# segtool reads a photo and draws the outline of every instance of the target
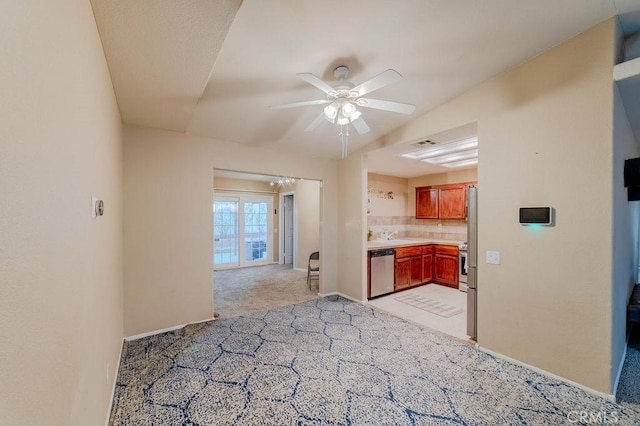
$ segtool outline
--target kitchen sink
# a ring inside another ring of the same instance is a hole
[[[393,244],[409,244],[414,243],[416,242],[412,240],[396,239],[385,240],[379,239],[378,239],[371,241],[376,243]]]

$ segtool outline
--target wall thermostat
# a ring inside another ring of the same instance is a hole
[[[520,224],[525,225],[541,225],[552,226],[554,223],[554,209],[550,207],[524,207],[519,209],[519,220]]]

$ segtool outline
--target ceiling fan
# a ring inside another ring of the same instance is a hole
[[[346,66],[342,65],[335,68],[334,76],[338,81],[332,84],[327,83],[310,73],[298,73],[297,76],[312,85],[323,91],[326,95],[325,99],[298,102],[269,107],[273,109],[282,109],[302,106],[317,105],[326,105],[321,113],[305,128],[305,132],[313,131],[325,120],[340,126],[343,145],[343,159],[347,154],[348,124],[352,124],[359,134],[365,134],[371,130],[362,117],[359,107],[377,109],[405,114],[413,114],[416,105],[398,102],[367,98],[362,96],[400,80],[403,76],[395,70],[389,69],[356,86],[346,79],[350,69]]]

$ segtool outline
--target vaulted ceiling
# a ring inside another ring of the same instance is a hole
[[[298,78],[297,73],[310,72],[326,81],[332,81],[334,67],[345,64],[351,69],[348,79],[357,85],[389,68],[397,70],[405,78],[374,92],[370,97],[416,104],[416,110],[411,116],[370,109],[362,112],[372,131],[363,135],[350,131],[350,151],[357,149],[497,74],[501,73],[615,15],[620,15],[624,31],[630,33],[640,29],[639,2],[635,0],[396,0],[188,0],[91,0],[123,121],[130,124],[202,135],[219,140],[305,153],[319,157],[340,158],[341,150],[337,126],[325,121],[313,132],[303,132],[324,108],[319,105],[280,110],[269,109],[271,105],[324,98],[324,93]]]

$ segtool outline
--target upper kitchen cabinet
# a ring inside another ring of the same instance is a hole
[[[451,186],[443,187],[439,188],[439,195],[438,199],[439,211],[439,217],[445,219],[466,219],[466,185],[453,185]]]
[[[421,187],[416,187],[416,213],[415,217],[419,219],[466,219],[466,187],[476,182],[467,182],[462,183]]]
[[[433,187],[418,187],[416,190],[416,218],[424,218],[433,219],[439,217],[438,202],[438,189]]]

